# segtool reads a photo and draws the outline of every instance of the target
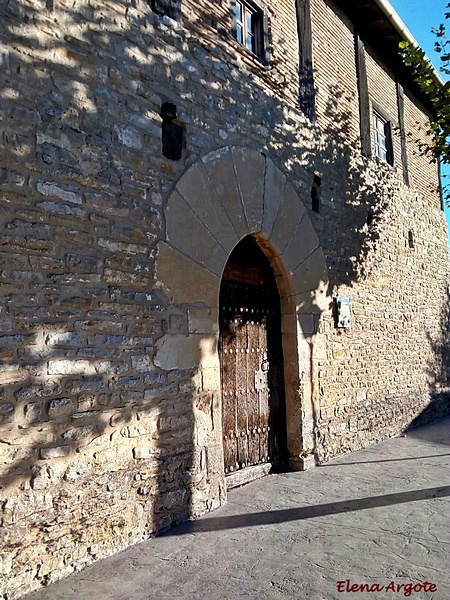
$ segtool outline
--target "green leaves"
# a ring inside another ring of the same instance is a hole
[[[430,99],[433,109],[433,113],[430,123],[430,130],[432,141],[428,149],[434,157],[440,159],[443,164],[450,164],[450,80],[443,84],[437,79],[433,68],[423,50],[407,41],[402,41],[399,45],[401,54],[404,64],[412,69],[415,80],[424,94]],[[446,26],[441,23],[438,27],[431,29],[436,37],[434,48],[439,57],[439,70],[443,75],[450,76],[450,41],[446,36]],[[448,183],[444,188],[444,193],[447,203],[450,204],[450,187]],[[445,12],[445,19],[450,19],[450,12]],[[450,9],[450,2],[446,7]]]

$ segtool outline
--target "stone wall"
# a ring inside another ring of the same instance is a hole
[[[334,139],[351,145],[356,144],[359,137],[359,116],[357,78],[355,62],[355,52],[354,27],[347,17],[331,2],[312,2],[311,7],[313,56],[314,60],[314,72],[317,88],[317,118],[322,130]]]
[[[411,188],[404,187],[401,168],[361,157],[352,25],[328,2],[312,0],[313,50],[317,95],[317,121],[312,123],[299,111],[295,12],[293,2],[269,2],[272,64],[262,65],[230,36],[228,2],[184,2],[181,22],[153,13],[148,2],[8,0],[0,7],[0,174],[1,194],[0,227],[0,598],[10,600],[191,516],[211,510],[226,501],[221,440],[217,307],[221,270],[235,242],[253,233],[273,263],[282,299],[288,435],[291,465],[299,469],[398,432],[421,414],[443,415],[450,371],[448,360],[448,256],[445,221],[435,189],[435,174],[417,148],[415,123],[427,121],[420,104],[409,91],[405,103]],[[162,104],[176,105],[176,123],[184,130],[181,160],[168,160],[162,153]],[[347,331],[335,328],[333,309],[337,294],[350,297],[353,324]],[[314,176],[320,176],[320,215],[310,209]],[[380,66],[371,70],[375,86]]]

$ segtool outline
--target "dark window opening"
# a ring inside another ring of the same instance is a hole
[[[166,102],[162,104],[161,110],[162,124],[162,152],[165,157],[171,160],[181,160],[184,143],[184,125],[177,118],[177,110],[174,104]]]
[[[414,236],[412,231],[410,229],[408,232],[408,245],[411,249],[415,247],[414,240]]]
[[[321,179],[319,176],[315,175],[314,176],[313,184],[311,190],[312,207],[312,211],[319,213],[320,213],[320,200],[319,189],[321,185]]]
[[[390,121],[381,116],[378,112],[374,111],[373,114],[373,128],[374,154],[381,160],[393,166],[393,151],[392,142],[391,125]]]
[[[174,20],[179,20],[181,16],[181,0],[151,0],[151,6],[152,10],[158,14],[165,15]]]

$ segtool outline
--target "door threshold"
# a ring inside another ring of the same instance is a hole
[[[253,466],[237,471],[234,473],[226,476],[225,480],[226,482],[227,490],[229,490],[246,484],[250,482],[268,475],[272,467],[272,463],[265,463]]]

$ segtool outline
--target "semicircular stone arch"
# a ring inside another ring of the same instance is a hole
[[[322,344],[317,323],[322,312],[329,310],[330,300],[327,294],[327,271],[324,256],[316,233],[303,203],[286,177],[267,156],[250,149],[241,147],[225,147],[208,154],[193,164],[179,180],[168,199],[165,211],[166,239],[158,244],[156,267],[157,285],[173,305],[188,305],[189,335],[168,333],[158,340],[154,363],[163,368],[198,368],[211,391],[220,391],[220,367],[217,354],[219,293],[222,274],[231,251],[246,235],[253,235],[270,260],[276,276],[281,299],[288,435],[288,444],[292,468],[305,468],[314,459],[314,416],[317,409],[314,389],[316,356]]]

